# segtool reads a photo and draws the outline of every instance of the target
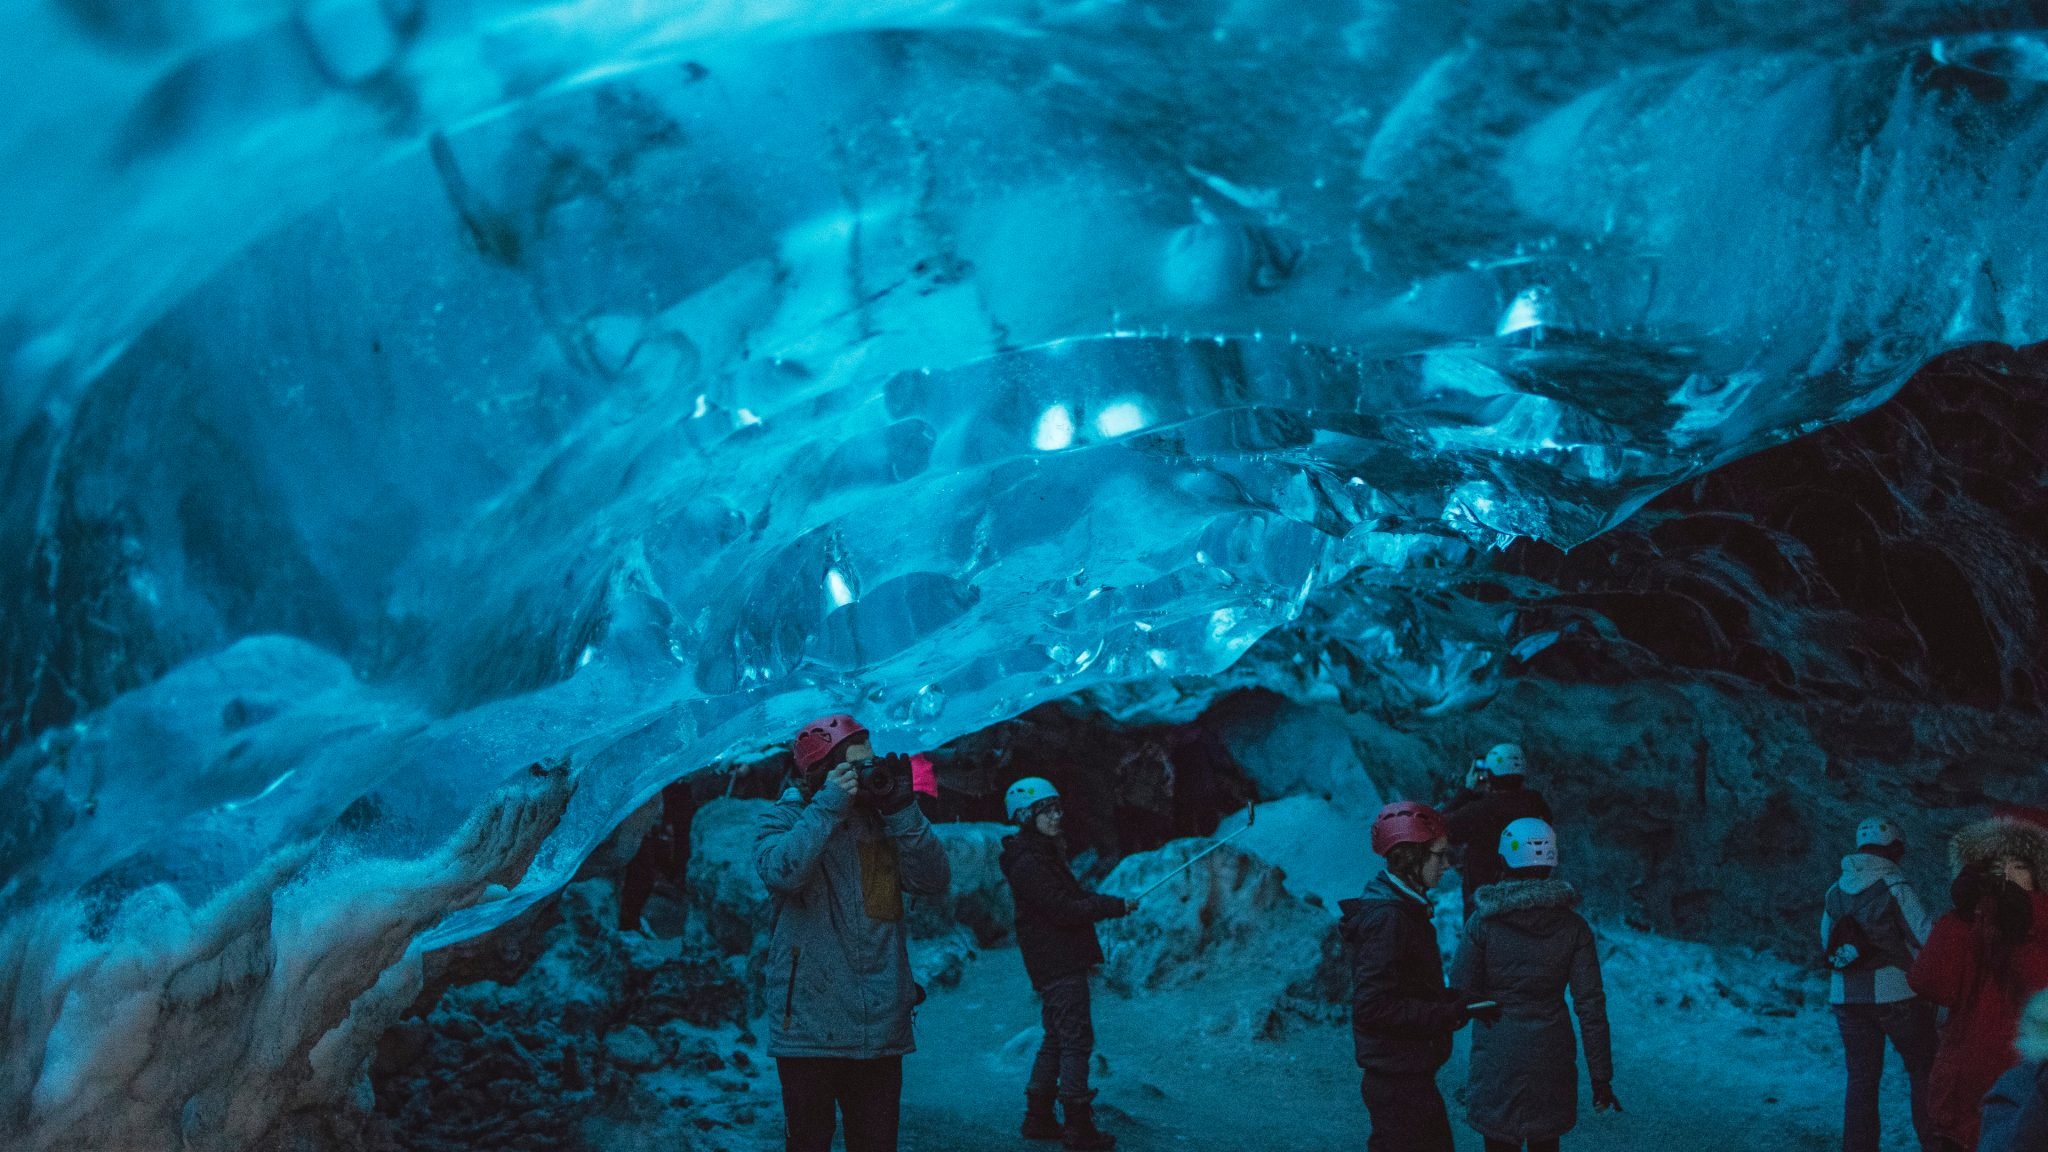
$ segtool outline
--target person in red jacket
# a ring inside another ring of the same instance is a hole
[[[2048,829],[2025,820],[2002,816],[1963,828],[1951,843],[1955,910],[1941,916],[1908,973],[1913,992],[1950,1011],[1941,1033],[1929,1089],[1930,1134],[1936,1148],[1971,1152],[1978,1147],[1982,1101],[1995,1082],[2020,1059],[2014,1045],[2021,1010],[2031,995],[2048,987],[2048,894],[2039,889],[2048,872]]]

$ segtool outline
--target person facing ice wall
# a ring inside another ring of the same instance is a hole
[[[1513,821],[1525,818],[1552,819],[1551,809],[1541,793],[1526,784],[1527,760],[1524,750],[1517,744],[1499,744],[1471,764],[1462,788],[1443,805],[1448,836],[1459,851],[1457,866],[1461,880],[1464,915],[1472,915],[1477,891],[1501,878],[1506,866],[1497,849],[1501,832]]]
[[[923,992],[913,981],[907,949],[903,895],[941,896],[950,885],[950,866],[942,845],[914,801],[911,767],[904,756],[875,759],[868,732],[850,715],[834,715],[804,725],[793,750],[800,779],[762,816],[755,845],[755,863],[774,900],[768,961],[771,1054],[778,1062],[789,1152],[829,1152],[839,1120],[844,1119],[846,1152],[893,1152],[897,1146],[903,1055],[915,1049],[911,1015]]]
[[[1908,1075],[1913,1123],[1923,1147],[1931,1142],[1926,1098],[1937,1044],[1934,1005],[1916,996],[1907,981],[1907,970],[1927,941],[1932,926],[1920,899],[1898,866],[1907,848],[1896,824],[1883,816],[1862,820],[1855,833],[1855,851],[1841,859],[1841,877],[1826,891],[1821,927],[1822,948],[1830,973],[1830,1002],[1841,1035],[1847,1072],[1842,1145],[1844,1152],[1877,1152],[1880,1138],[1880,1091],[1887,1039],[1898,1050]]]
[[[1614,1073],[1603,982],[1595,937],[1589,924],[1576,910],[1581,898],[1570,884],[1552,877],[1559,860],[1555,830],[1542,819],[1516,819],[1501,832],[1496,851],[1506,868],[1501,881],[1480,888],[1449,978],[1462,995],[1497,1000],[1499,1018],[1474,1025],[1466,1096],[1468,1124],[1483,1137],[1487,1152],[1555,1152],[1561,1138],[1576,1125],[1578,1092],[1575,1041],[1565,999],[1567,991],[1579,1022],[1596,1110],[1621,1109],[1612,1087]]]

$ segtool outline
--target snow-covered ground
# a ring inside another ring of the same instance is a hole
[[[1623,1115],[1596,1115],[1582,1094],[1581,1121],[1564,1146],[1593,1152],[1726,1152],[1733,1149],[1820,1150],[1838,1147],[1842,1071],[1833,1021],[1808,981],[1787,964],[1621,931],[1602,931]],[[1272,991],[1238,984],[1200,982],[1131,999],[1103,993],[1096,998],[1101,1113],[1127,1150],[1360,1148],[1368,1131],[1345,1023],[1304,1021],[1275,1040],[1252,1039],[1253,1023]],[[905,1152],[1016,1148],[1023,1080],[1036,1039],[1036,1008],[1015,951],[1001,948],[972,960],[959,987],[935,995],[920,1013],[919,1051],[906,1062]],[[1885,1149],[1911,1149],[1903,1076],[1893,1056],[1886,1087]],[[1480,1148],[1480,1140],[1456,1118],[1466,1062],[1462,1037],[1457,1055],[1439,1078],[1452,1107],[1460,1150]],[[1794,1005],[1787,991],[1797,988],[1807,1002]]]
[[[1351,1051],[1346,1005],[1303,998],[1348,991],[1348,979],[1330,969],[1335,900],[1360,888],[1374,862],[1355,848],[1366,837],[1353,805],[1308,796],[1262,805],[1255,829],[1145,900],[1138,915],[1101,926],[1110,959],[1095,998],[1101,1114],[1127,1150],[1361,1148],[1369,1129]],[[1838,1148],[1843,1064],[1821,974],[1748,950],[1674,941],[1615,925],[1599,923],[1622,1115],[1594,1114],[1582,1075],[1581,1121],[1564,1145],[1585,1152],[1805,1152]],[[1038,1039],[1037,1006],[1013,947],[978,952],[964,945],[942,950],[965,959],[919,1012],[919,1050],[906,1061],[903,1147],[908,1152],[1018,1148],[1024,1077]],[[713,1134],[722,1148],[779,1148],[780,1116],[771,1069],[747,1088],[765,1096],[752,1119]],[[1125,860],[1102,886],[1132,896],[1204,844],[1180,841]],[[1892,1055],[1885,1092],[1885,1152],[1912,1149],[1904,1075]],[[1459,1118],[1467,1045],[1461,1032],[1456,1056],[1438,1078],[1451,1106],[1461,1152],[1481,1145]],[[1447,884],[1439,894],[1440,942],[1448,955],[1460,923],[1457,888]],[[606,1140],[607,1150],[639,1147]]]

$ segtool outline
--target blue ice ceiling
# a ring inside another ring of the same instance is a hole
[[[1400,595],[1516,536],[1583,542],[1684,477],[1876,405],[1944,347],[2047,338],[2048,42],[2013,4],[1269,3],[530,4],[335,0],[298,5],[72,1],[11,7],[0,136],[0,306],[6,321],[5,663],[0,908],[82,892],[105,909],[148,889],[197,905],[311,842],[424,859],[531,761],[572,755],[576,795],[523,884],[445,919],[426,945],[481,931],[562,882],[616,821],[669,779],[723,755],[767,747],[820,708],[857,710],[896,747],[931,745],[1084,687],[1212,674],[1334,585],[1374,590],[1338,617],[1415,676],[1419,703],[1486,655],[1417,626]]]

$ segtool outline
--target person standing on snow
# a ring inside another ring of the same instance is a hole
[[[1358,898],[1340,902],[1340,928],[1353,972],[1352,1028],[1356,1061],[1362,1072],[1361,1093],[1371,1121],[1368,1152],[1452,1152],[1453,1141],[1447,1110],[1435,1080],[1438,1070],[1451,1058],[1453,1033],[1472,1019],[1498,1019],[1498,1005],[1471,1004],[1445,984],[1429,895],[1447,872],[1450,847],[1442,815],[1426,805],[1404,800],[1384,806],[1373,821],[1370,844],[1387,864]]]
[[[1557,1152],[1561,1137],[1576,1125],[1578,1092],[1576,1044],[1564,997],[1568,990],[1578,1020],[1596,1110],[1621,1110],[1612,1088],[1613,1066],[1603,984],[1594,933],[1576,909],[1581,897],[1568,883],[1551,877],[1559,859],[1554,829],[1541,819],[1525,818],[1509,823],[1496,848],[1506,867],[1502,880],[1480,889],[1452,968],[1451,981],[1466,997],[1484,997],[1500,1003],[1500,1018],[1474,1027],[1466,1099],[1468,1124],[1481,1135],[1487,1152]]]
[[[2024,1062],[2004,1074],[1983,1101],[1981,1139],[1976,1152],[2040,1152],[2048,1147],[2048,991],[2034,995],[2022,1017],[2015,1046]]]
[[[1105,959],[1094,927],[1097,921],[1125,916],[1136,907],[1135,902],[1087,891],[1072,874],[1060,834],[1063,815],[1057,790],[1043,778],[1029,777],[1012,784],[1005,794],[1006,816],[1021,829],[1003,841],[999,865],[1013,892],[1016,909],[1016,936],[1027,974],[1040,999],[1044,1034],[1026,1085],[1027,1108],[1020,1134],[1031,1140],[1060,1140],[1070,1149],[1106,1150],[1115,1147],[1115,1138],[1094,1125],[1089,1070],[1094,1044],[1089,981],[1091,969]],[[1064,1109],[1064,1128],[1054,1111],[1055,1100]]]
[[[1472,916],[1476,890],[1499,879],[1505,867],[1497,851],[1498,838],[1509,823],[1522,818],[1552,819],[1551,810],[1541,793],[1526,785],[1526,755],[1517,744],[1500,744],[1474,762],[1466,777],[1464,787],[1446,802],[1443,811],[1450,840],[1460,851],[1457,866],[1461,879],[1464,916]]]
[[[1937,1150],[1971,1152],[1979,1143],[1982,1102],[1996,1081],[2020,1060],[2014,1046],[2020,1010],[2030,996],[2048,986],[2048,896],[2038,890],[2039,879],[2048,871],[2048,829],[2023,820],[2002,816],[1963,828],[1951,841],[1954,910],[1940,917],[1907,975],[1910,988],[1950,1012],[1940,1037],[1929,1085],[1928,1104],[1930,1130]]]
[[[1877,1152],[1881,1135],[1880,1092],[1887,1038],[1899,1053],[1908,1075],[1912,1121],[1923,1148],[1932,1144],[1926,1102],[1937,1042],[1934,1005],[1915,996],[1907,981],[1907,970],[1927,940],[1932,925],[1924,907],[1897,864],[1906,850],[1901,833],[1888,818],[1863,819],[1856,831],[1854,852],[1842,859],[1840,879],[1826,892],[1821,927],[1822,950],[1831,971],[1829,1000],[1841,1035],[1847,1072],[1842,1143],[1843,1152]]]
[[[909,759],[898,755],[875,760],[868,732],[850,715],[833,715],[804,725],[793,746],[800,781],[761,817],[755,845],[755,866],[774,900],[767,968],[771,1025],[769,1053],[778,1063],[788,1152],[828,1152],[839,1120],[844,1119],[846,1152],[896,1152],[904,1054],[914,1050],[912,1012],[923,991],[912,980],[906,944],[903,893],[938,896],[950,886],[948,856],[914,800]]]

